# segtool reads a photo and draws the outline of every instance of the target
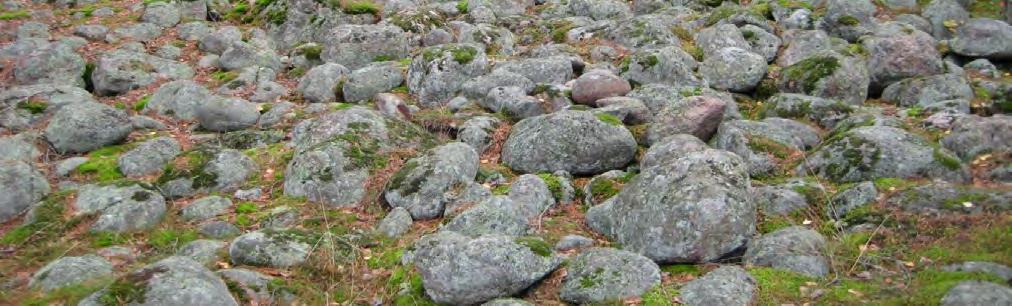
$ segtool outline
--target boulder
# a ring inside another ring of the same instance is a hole
[[[595,174],[623,167],[633,160],[636,149],[636,142],[631,133],[618,122],[606,121],[609,117],[596,116],[586,111],[563,111],[525,119],[515,124],[503,148],[502,156],[504,164],[517,171],[525,173],[551,172],[562,170],[578,175]]]

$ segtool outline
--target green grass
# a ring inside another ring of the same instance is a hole
[[[23,11],[16,11],[0,13],[0,20],[5,21],[9,21],[19,19],[29,18],[30,16],[29,12],[25,11],[21,10]]]
[[[45,242],[60,237],[64,230],[77,224],[76,221],[66,221],[63,216],[67,199],[75,193],[72,191],[61,191],[49,195],[41,201],[39,205],[34,210],[34,222],[23,224],[5,233],[0,240],[0,244],[14,244],[19,245],[34,242],[41,241]]]
[[[678,290],[669,286],[661,285],[657,285],[648,291],[642,296],[642,305],[647,306],[666,306],[675,305],[674,303],[680,294]]]
[[[380,6],[370,1],[346,1],[342,6],[342,11],[347,14],[357,15],[358,14],[370,14],[377,15],[380,11]]]
[[[783,303],[789,303],[793,301],[800,301],[802,298],[799,288],[813,280],[805,276],[788,271],[769,268],[754,268],[748,271],[757,282],[759,288],[758,293],[758,305],[780,305]],[[799,305],[803,303],[795,303]]]
[[[192,230],[163,229],[153,232],[148,238],[148,244],[157,250],[162,251],[173,252],[180,247],[192,241],[196,240],[198,236],[196,232]]]
[[[110,146],[98,149],[88,154],[88,161],[78,166],[76,170],[79,174],[94,175],[96,180],[101,183],[105,183],[110,182],[124,178],[118,167],[118,160],[119,156],[133,147],[132,145],[119,145],[115,146]]]
[[[469,6],[469,1],[467,0],[459,0],[457,3],[456,7],[458,11],[462,14],[464,14],[468,12]]]
[[[950,170],[959,170],[962,166],[960,160],[947,154],[942,152],[941,149],[937,148],[933,150],[933,156],[936,161],[940,164],[946,168]]]
[[[127,237],[121,234],[112,232],[99,232],[97,233],[90,234],[91,245],[94,247],[99,248],[107,247],[124,244],[127,242]]]
[[[76,305],[81,300],[104,287],[109,283],[110,279],[98,279],[79,284],[75,284],[50,291],[38,296],[32,296],[21,301],[21,305],[30,306],[61,305]]]

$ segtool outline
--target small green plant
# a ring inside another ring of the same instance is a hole
[[[125,236],[118,233],[110,232],[100,232],[92,234],[92,246],[97,247],[107,247],[117,245],[124,244],[127,240]]]
[[[457,3],[456,7],[459,12],[459,13],[464,14],[468,12],[469,6],[469,1],[467,0],[459,0]]]
[[[907,116],[912,117],[919,117],[924,114],[924,112],[923,108],[915,106],[907,110]]]
[[[48,103],[44,101],[34,100],[27,100],[21,102],[17,104],[17,108],[27,111],[32,114],[40,114],[45,112],[48,107]]]

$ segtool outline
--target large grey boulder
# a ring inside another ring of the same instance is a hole
[[[865,181],[841,190],[836,193],[830,200],[831,206],[826,207],[826,215],[838,220],[846,217],[847,213],[873,203],[877,200],[879,193],[873,182]]]
[[[719,305],[753,305],[757,297],[758,286],[756,280],[743,269],[736,266],[724,266],[710,272],[703,276],[688,283],[680,289],[680,299],[683,304],[694,306]]]
[[[489,110],[494,112],[503,113],[511,117],[523,119],[540,115],[545,114],[545,108],[537,98],[527,95],[522,88],[516,87],[495,87],[490,90],[485,98],[479,100],[480,105]]]
[[[222,253],[226,248],[226,243],[218,240],[198,239],[185,244],[179,248],[179,249],[174,255],[187,257],[204,265],[212,265],[220,258]]]
[[[746,49],[734,47],[727,47],[715,51],[706,57],[699,67],[699,72],[706,81],[714,88],[736,92],[751,92],[767,73],[767,63],[764,57]]]
[[[955,120],[949,133],[941,139],[941,144],[946,148],[954,152],[962,159],[968,161],[981,154],[989,153],[1012,152],[1012,117],[1000,114],[990,117],[982,117],[975,115],[960,116]]]
[[[38,84],[70,85],[80,87],[85,85],[82,77],[85,71],[85,60],[68,45],[57,43],[51,43],[41,48],[36,49],[19,59],[13,64],[14,80],[17,84],[29,85]]]
[[[27,162],[34,162],[41,154],[35,143],[38,137],[35,133],[28,132],[30,133],[23,133],[11,136],[0,137],[0,160],[17,160]]]
[[[640,163],[641,170],[663,165],[674,161],[684,156],[689,153],[697,151],[702,151],[709,148],[707,144],[694,136],[686,134],[677,134],[668,136],[653,144],[649,148],[642,157]]]
[[[96,103],[77,103],[64,106],[53,116],[45,130],[44,134],[46,138],[58,152],[79,153],[89,152],[104,146],[121,142],[133,131],[133,126],[126,112],[104,104]]]
[[[371,64],[350,73],[343,85],[342,90],[344,101],[353,102],[360,102],[371,98],[378,93],[386,92],[402,84],[404,80],[402,73],[402,69],[397,66],[395,62],[381,62]]]
[[[193,221],[201,221],[210,219],[216,216],[228,213],[232,207],[232,202],[227,198],[216,196],[208,196],[196,200],[181,209],[181,215],[184,220]]]
[[[526,77],[520,74],[503,70],[496,70],[491,73],[467,81],[461,85],[461,94],[468,98],[477,100],[484,99],[488,94],[491,89],[498,87],[513,87],[520,88],[524,94],[530,93],[535,87],[535,83]]]
[[[144,53],[125,49],[118,49],[110,52],[103,53],[97,62],[91,77],[93,81],[95,93],[99,95],[109,96],[116,95],[151,84],[161,78],[175,80],[192,78],[195,70],[184,63],[161,58]]]
[[[929,21],[931,30],[930,32],[935,38],[939,40],[951,38],[954,34],[945,24],[954,22],[957,24],[966,22],[969,19],[970,15],[962,5],[956,0],[934,0],[921,9],[921,15]]]
[[[937,42],[927,33],[912,28],[908,26],[899,26],[902,30],[878,32],[864,39],[861,42],[868,55],[867,66],[871,78],[870,87],[871,92],[878,92],[895,82],[911,77],[936,75],[943,72],[943,64],[939,53],[936,48]]]
[[[619,243],[627,250],[636,252],[662,263],[703,262],[715,260],[744,246],[755,230],[756,210],[749,192],[750,185],[746,162],[736,155],[726,151],[708,149],[689,153],[670,162],[645,169],[622,189],[616,196],[602,204],[589,209],[586,215],[588,225],[594,230],[605,235]]]
[[[303,196],[312,201],[339,207],[352,206],[358,203],[364,195],[364,185],[370,170],[366,165],[361,165],[347,155],[361,148],[357,144],[348,142],[338,141],[317,145],[303,152],[297,153],[289,163],[286,172],[284,188],[286,195],[297,197]]]
[[[484,50],[479,46],[471,44],[445,44],[422,49],[421,54],[414,57],[408,70],[407,84],[411,93],[418,96],[420,105],[424,107],[434,107],[443,106],[460,91],[465,82],[485,74],[488,70],[489,62]]]
[[[1005,265],[992,262],[971,261],[953,264],[942,267],[943,271],[958,272],[981,273],[988,273],[999,277],[1007,282],[1012,280],[1012,268]]]
[[[300,234],[270,230],[262,230],[247,233],[234,239],[231,243],[228,252],[232,262],[238,264],[267,267],[286,268],[294,266],[304,262],[310,254],[312,246],[303,240]]]
[[[968,21],[957,29],[955,36],[949,43],[951,50],[957,54],[969,57],[980,57],[998,60],[1006,60],[1012,57],[1012,26],[1003,21],[983,18],[975,18]]]
[[[133,185],[124,187],[88,185],[81,188],[74,203],[74,212],[78,215],[96,214],[98,218],[91,226],[91,232],[103,232],[126,233],[146,230],[154,227],[160,223],[167,209],[165,201],[161,194],[154,191],[145,189],[138,185]]]
[[[750,242],[743,259],[745,264],[751,266],[763,266],[792,271],[797,273],[814,277],[823,277],[829,273],[829,261],[826,255],[826,239],[816,231],[801,226],[794,226],[775,231]]]
[[[854,111],[855,107],[851,105],[835,99],[827,99],[799,94],[785,93],[779,93],[766,100],[766,115],[785,118],[800,119],[807,119],[812,121],[825,128],[833,128],[840,121],[847,117],[850,113]]]
[[[867,97],[870,80],[869,72],[863,60],[854,57],[844,56],[831,51],[820,51],[789,66],[784,67],[777,81],[778,87],[785,93],[798,93],[830,99],[837,99],[852,105],[859,105],[864,102]]]
[[[220,56],[218,60],[218,66],[227,71],[239,70],[246,68],[268,68],[276,71],[282,68],[281,60],[278,54],[268,46],[262,45],[252,40],[248,43],[243,41],[233,42]]]
[[[970,280],[961,282],[949,290],[939,303],[944,306],[966,306],[971,305],[975,306],[996,305],[1007,305],[1012,304],[1012,288],[1007,286],[991,282]]]
[[[905,107],[913,107],[918,106],[926,108],[940,101],[962,99],[969,100],[974,98],[973,91],[966,78],[961,75],[949,73],[924,77],[917,77],[905,79],[894,83],[885,88],[882,93],[882,100]]]
[[[197,107],[195,116],[201,128],[211,131],[220,132],[226,132],[244,129],[252,126],[256,124],[260,114],[259,108],[253,103],[241,98],[225,97],[213,97]]]
[[[608,248],[594,248],[582,252],[570,261],[567,266],[567,273],[560,291],[560,297],[566,301],[578,304],[590,304],[621,300],[638,297],[660,283],[661,278],[659,267],[653,261],[636,253]]]
[[[219,152],[206,164],[203,170],[207,173],[213,175],[215,184],[210,188],[217,191],[230,192],[239,188],[257,169],[257,164],[253,159],[237,150],[231,149],[227,149]]]
[[[4,194],[0,199],[0,222],[6,222],[13,219],[25,211],[32,205],[39,201],[50,192],[50,186],[45,176],[27,163],[22,161],[8,160],[0,160],[0,194]]]
[[[204,103],[213,98],[211,92],[202,85],[190,80],[179,80],[166,83],[159,87],[151,96],[148,102],[145,106],[145,111],[153,111],[160,115],[164,115],[186,120],[190,120],[195,119],[198,108]]]
[[[172,256],[130,273],[116,281],[137,287],[143,295],[137,296],[119,291],[112,291],[108,288],[100,290],[82,301],[79,305],[86,306],[105,305],[109,303],[125,302],[132,305],[238,305],[224,281],[215,274],[196,261],[182,256]]]
[[[499,235],[490,235],[471,239],[451,231],[442,231],[423,237],[415,243],[414,265],[419,272],[427,295],[438,303],[458,305],[469,305],[476,304],[497,298],[511,296],[524,290],[554,270],[561,263],[561,259],[551,254],[550,246],[543,246],[529,240]]]
[[[726,48],[736,48],[748,50],[751,47],[745,39],[743,34],[738,27],[733,24],[724,23],[705,28],[695,34],[695,44],[702,50],[704,58],[708,58],[717,54],[719,50]]]
[[[525,174],[516,178],[510,186],[510,190],[508,194],[509,198],[518,204],[522,216],[527,219],[533,219],[544,215],[548,210],[554,206],[555,202],[552,192],[546,182],[540,176],[531,174]]]
[[[493,134],[495,130],[500,124],[501,120],[497,118],[488,116],[477,116],[469,119],[458,127],[457,137],[458,141],[464,142],[473,148],[480,154],[486,150],[491,144]]]
[[[777,118],[767,118],[762,121],[742,120],[724,121],[717,130],[711,144],[714,148],[726,150],[735,153],[748,161],[750,174],[761,175],[771,173],[777,169],[779,160],[783,160],[793,153],[806,150],[819,144],[819,137],[817,131],[813,128],[798,122],[787,119]]]
[[[43,84],[41,85],[17,86],[9,87],[0,92],[0,126],[15,132],[20,132],[33,127],[37,124],[46,120],[64,106],[71,104],[97,102],[91,93],[82,88],[69,85],[57,85]],[[29,106],[43,101],[46,108],[33,110]]]
[[[347,68],[339,64],[331,63],[325,63],[325,64],[314,67],[307,72],[301,79],[298,86],[298,90],[306,100],[312,103],[323,103],[336,101],[339,87],[349,72]]]
[[[452,188],[472,182],[478,170],[478,155],[473,148],[463,143],[454,142],[431,149],[422,156],[408,160],[402,167],[391,179],[384,193],[385,200],[393,207],[405,207],[411,214],[414,219],[430,219],[438,217],[442,214],[448,201],[447,192]]]
[[[782,67],[788,67],[808,58],[822,51],[832,50],[832,43],[829,36],[824,31],[818,30],[790,30],[783,33],[785,47],[780,53],[777,59],[777,63]]]
[[[295,127],[291,133],[291,147],[296,148],[297,153],[311,149],[317,145],[329,142],[347,135],[357,135],[384,143],[389,139],[386,119],[382,113],[363,107],[353,106],[326,113],[315,119],[304,121]]]
[[[407,37],[400,27],[389,25],[353,25],[349,24],[336,26],[327,36],[320,58],[326,62],[337,63],[354,70],[361,68],[374,61],[381,58],[390,59],[400,59],[408,56],[409,46]]]
[[[839,37],[851,42],[856,42],[858,38],[871,32],[877,25],[874,18],[877,9],[876,5],[872,3],[872,0],[825,0],[826,12],[818,24],[818,28],[825,30],[832,36]]]
[[[593,106],[596,106],[596,101],[606,98],[618,96],[622,96],[631,91],[631,87],[628,81],[622,79],[606,70],[593,70],[582,75],[575,80],[572,91],[572,97],[574,102]]]
[[[199,47],[202,51],[214,54],[221,54],[231,46],[235,42],[241,41],[242,35],[240,29],[234,26],[222,26],[215,31],[203,37],[199,42]]]
[[[693,72],[699,64],[692,56],[676,46],[669,46],[661,48],[641,50],[629,56],[623,64],[621,76],[634,84],[648,84],[657,83],[676,86],[701,85],[702,83]]]
[[[461,213],[444,226],[442,230],[451,231],[471,237],[477,237],[490,234],[512,236],[526,236],[531,230],[529,219],[522,214],[520,204],[508,197],[502,196],[493,196],[486,198],[473,207]]]
[[[516,124],[503,147],[502,157],[504,164],[517,171],[525,173],[551,172],[563,170],[576,175],[596,174],[623,167],[633,160],[636,149],[636,142],[631,133],[618,122],[606,122],[588,111],[562,111],[554,113],[525,119]]]
[[[805,162],[798,166],[797,173],[812,173],[837,182],[855,182],[887,177],[900,178],[926,177],[956,182],[966,182],[969,178],[969,172],[965,166],[947,150],[934,147],[921,137],[901,129],[887,126],[868,126],[853,129],[825,143],[816,151],[809,154]]]
[[[160,2],[153,2],[145,6],[143,14],[141,16],[141,21],[152,23],[162,27],[171,27],[177,24],[181,19],[181,13],[179,8],[174,3]]]
[[[674,103],[670,103],[662,109],[654,116],[654,120],[649,124],[647,132],[647,143],[655,143],[666,137],[678,134],[689,134],[703,140],[709,140],[716,131],[722,120],[728,103],[721,99],[710,96],[692,96],[681,99]]]
[[[29,283],[29,287],[39,288],[45,291],[50,291],[70,286],[82,284],[91,281],[99,281],[103,278],[112,276],[113,268],[112,264],[107,260],[99,256],[89,254],[81,256],[72,256],[62,257],[49,263],[34,273]]]
[[[567,82],[573,78],[574,70],[572,62],[569,57],[556,55],[540,58],[527,58],[496,63],[493,73],[499,73],[506,72],[518,74],[530,80],[536,84],[562,84]]]
[[[163,169],[167,163],[173,160],[181,151],[180,143],[171,137],[164,136],[142,142],[135,148],[123,153],[118,159],[118,167],[121,173],[129,177],[139,177],[157,173]]]
[[[396,238],[410,230],[412,225],[413,220],[409,212],[404,207],[396,207],[389,212],[377,225],[377,232],[381,233],[387,237]]]

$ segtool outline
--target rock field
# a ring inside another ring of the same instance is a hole
[[[1012,8],[1001,0],[0,0],[0,305],[799,305],[1012,305]]]

